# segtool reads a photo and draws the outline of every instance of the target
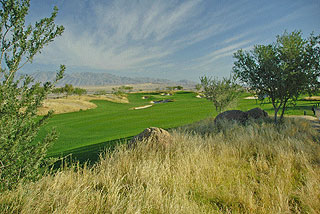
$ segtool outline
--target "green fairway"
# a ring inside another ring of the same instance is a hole
[[[105,101],[91,101],[99,107],[90,110],[63,114],[55,115],[50,119],[48,124],[41,131],[41,136],[53,127],[55,127],[59,134],[59,139],[55,142],[53,146],[49,151],[49,155],[57,155],[69,151],[78,150],[85,146],[96,145],[112,140],[133,136],[139,133],[144,129],[151,126],[161,127],[166,129],[179,126],[197,121],[213,115],[214,111],[211,103],[204,99],[196,98],[194,93],[183,92],[170,96],[161,96],[157,94],[129,94],[128,98],[131,103],[125,104],[116,103]],[[155,104],[149,108],[134,110],[132,108],[150,104],[151,100],[160,100],[162,99],[173,99],[174,102]],[[148,96],[148,99],[142,99],[143,96]]]
[[[271,102],[269,102],[267,98],[262,102],[256,100],[244,99],[245,98],[252,95],[248,93],[243,93],[238,103],[237,109],[244,111],[250,110],[250,109],[258,107],[268,112],[269,115],[273,117],[274,115],[274,110]],[[307,101],[302,98],[307,97],[307,95],[303,96],[301,96],[301,97],[297,102],[295,106],[291,105],[290,105],[286,108],[285,115],[304,115],[305,112],[307,116],[308,115],[313,116],[312,107],[312,106],[316,105],[320,103],[320,101]]]
[[[99,153],[106,147],[111,146],[118,142],[117,139],[121,139],[125,140],[139,133],[148,127],[154,126],[166,129],[172,128],[195,122],[217,114],[214,109],[213,104],[205,99],[196,98],[195,94],[191,92],[179,92],[172,96],[162,96],[156,93],[150,94],[145,93],[129,94],[128,97],[130,103],[123,104],[106,101],[97,100],[92,102],[96,104],[98,108],[84,111],[55,115],[50,119],[48,124],[41,130],[40,136],[42,136],[54,127],[55,127],[59,134],[59,138],[49,150],[49,156],[66,155],[72,153],[79,159],[87,160],[95,159]],[[261,104],[255,100],[247,100],[243,98],[251,95],[245,92],[238,102],[237,109],[245,111],[257,107],[264,109],[273,117],[273,109],[271,103]],[[320,101],[307,101],[299,100],[296,107],[289,107],[286,114],[301,115],[306,111],[307,115],[312,115],[311,107]],[[149,108],[134,110],[132,108],[146,105],[150,105],[150,101],[164,100],[165,99],[171,99],[175,102],[156,104]],[[148,96],[148,99],[142,99],[143,96]]]

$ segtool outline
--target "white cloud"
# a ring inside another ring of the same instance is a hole
[[[35,62],[41,64],[58,64],[63,63],[70,66],[84,67],[94,69],[127,72],[170,70],[174,72],[181,72],[182,77],[185,70],[210,70],[223,59],[231,56],[237,49],[250,47],[252,43],[258,41],[259,33],[264,32],[276,25],[285,23],[303,15],[295,10],[290,14],[277,14],[278,19],[263,25],[256,23],[252,26],[247,25],[262,15],[271,11],[278,5],[257,3],[253,1],[221,1],[191,0],[186,1],[170,0],[115,0],[111,1],[85,0],[79,6],[77,0],[64,1],[69,7],[68,14],[61,18],[66,28],[66,32],[51,45],[44,49],[43,54],[36,58]],[[183,52],[188,48],[188,53]],[[77,22],[80,16],[81,21]],[[309,10],[304,7],[304,11]]]

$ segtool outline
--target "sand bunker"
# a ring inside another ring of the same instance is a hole
[[[152,105],[147,105],[138,107],[131,108],[134,110],[144,109],[147,108],[152,107]]]
[[[254,100],[259,98],[256,96],[250,96],[243,99],[251,100],[255,99]]]
[[[93,103],[88,101],[95,100],[103,100],[120,103],[127,103],[129,102],[127,98],[119,97],[118,97],[114,95],[98,95],[100,96],[92,95],[85,95],[83,96],[69,96],[68,98],[50,99],[46,99],[43,104],[43,106],[38,109],[38,115],[44,115],[48,113],[48,111],[53,110],[55,115],[56,114],[74,112],[82,110],[92,109],[98,107]]]
[[[303,100],[314,101],[320,101],[320,96],[313,96],[311,97],[307,97],[303,98]]]

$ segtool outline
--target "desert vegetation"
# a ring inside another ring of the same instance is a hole
[[[319,134],[308,121],[295,119],[286,120],[284,125],[280,127],[271,122],[250,122],[245,126],[234,123],[226,123],[219,129],[213,128],[213,121],[209,119],[172,131],[173,141],[169,147],[156,149],[146,142],[141,142],[133,149],[128,149],[125,145],[117,147],[113,152],[107,151],[93,167],[80,167],[76,164],[45,177],[34,183],[19,186],[16,191],[3,192],[0,196],[0,210],[4,213],[317,213],[320,209],[320,155]]]

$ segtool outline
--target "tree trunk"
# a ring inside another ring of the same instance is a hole
[[[281,106],[281,102],[280,104],[277,108],[276,104],[274,100],[272,100],[272,104],[274,108],[275,112],[274,116],[275,122],[275,123],[279,122],[277,120],[277,115],[279,110]]]
[[[277,123],[277,114],[279,109],[277,108],[275,108],[275,116],[274,114],[275,123]]]
[[[281,114],[280,118],[280,122],[284,121],[283,120],[283,118],[286,107],[287,100],[286,99],[283,105]]]

